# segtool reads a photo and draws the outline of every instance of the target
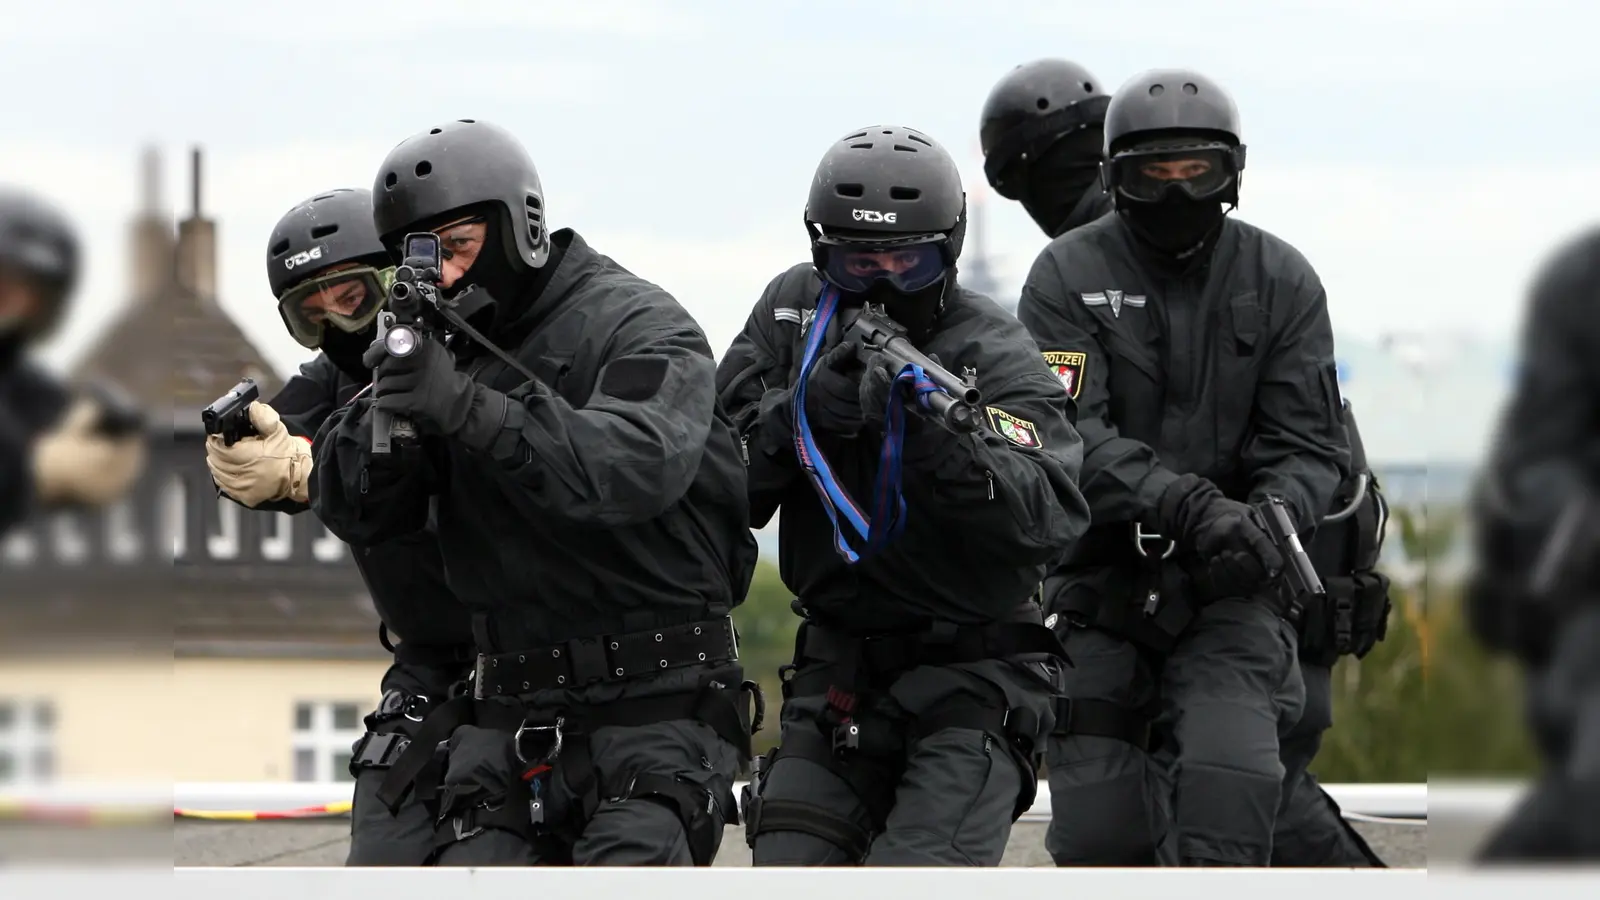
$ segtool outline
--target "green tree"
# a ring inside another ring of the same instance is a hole
[[[756,753],[764,752],[776,743],[778,735],[778,715],[781,699],[778,669],[791,661],[795,636],[800,620],[791,607],[793,596],[783,584],[775,566],[764,560],[759,562],[744,603],[735,609],[733,616],[740,638],[740,651],[746,678],[759,682],[768,700],[767,721],[754,740]]]

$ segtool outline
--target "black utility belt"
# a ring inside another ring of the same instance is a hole
[[[556,645],[477,657],[473,695],[479,699],[497,696],[510,696],[543,690],[580,687],[602,682],[627,680],[671,669],[738,660],[737,636],[730,616],[717,619],[659,629],[570,640]]]

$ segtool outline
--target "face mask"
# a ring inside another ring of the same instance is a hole
[[[511,261],[504,250],[502,215],[488,215],[483,250],[461,279],[456,282],[445,296],[458,299],[468,288],[476,287],[496,299],[514,303],[525,295],[527,287],[537,273]],[[497,313],[501,304],[495,304]],[[485,323],[484,327],[492,327]]]
[[[1072,214],[1088,190],[1097,189],[1103,132],[1100,127],[1091,127],[1067,135],[1050,147],[1041,158],[1028,167],[1024,184],[1018,199],[1029,215],[1048,236],[1055,237],[1067,230]]]
[[[358,384],[365,385],[371,381],[373,372],[363,367],[361,357],[376,337],[376,325],[357,332],[347,332],[337,328],[328,328],[324,330],[320,348],[342,373]]]
[[[887,284],[880,282],[874,283],[863,293],[854,294],[850,299],[858,304],[865,303],[881,305],[888,316],[896,323],[907,329],[907,338],[915,345],[926,340],[931,334],[939,314],[946,281],[942,281],[914,292],[902,292]]]
[[[1226,217],[1223,202],[1216,200],[1196,201],[1179,191],[1169,191],[1160,202],[1152,203],[1125,203],[1120,213],[1136,233],[1156,249],[1175,256],[1182,256],[1195,249],[1211,236]]]

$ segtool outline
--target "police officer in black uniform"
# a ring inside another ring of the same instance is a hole
[[[309,510],[308,493],[312,465],[311,438],[329,415],[371,384],[371,370],[363,367],[362,356],[375,337],[377,314],[383,306],[394,268],[373,224],[371,195],[368,190],[336,189],[301,201],[280,219],[269,238],[266,261],[269,284],[286,327],[300,345],[319,352],[268,402],[254,402],[247,412],[256,433],[230,445],[218,434],[207,438],[207,462],[222,492],[252,509],[298,514]],[[434,826],[428,810],[410,793],[396,814],[377,801],[378,786],[391,764],[403,753],[429,710],[450,698],[453,687],[466,680],[476,655],[467,610],[448,590],[435,535],[424,529],[355,550],[354,558],[380,616],[380,639],[395,658],[382,680],[382,701],[366,718],[367,732],[354,746],[350,772],[356,780],[348,865],[424,865],[434,850]]]
[[[1533,788],[1478,852],[1484,863],[1571,863],[1600,861],[1600,606],[1600,340],[1600,229],[1589,229],[1553,253],[1534,282],[1522,337],[1520,370],[1473,500],[1478,559],[1465,596],[1473,632],[1489,647],[1517,659],[1526,671],[1528,726],[1545,765]]]
[[[967,218],[958,169],[945,150],[925,134],[903,127],[876,126],[853,131],[830,148],[816,170],[805,213],[813,257],[774,278],[718,367],[719,397],[736,419],[748,466],[752,525],[763,527],[780,507],[780,572],[802,617],[792,666],[785,666],[781,745],[762,761],[744,803],[755,865],[999,865],[1013,821],[1033,802],[1038,749],[1049,728],[1061,646],[1043,622],[1035,591],[1048,565],[1086,529],[1088,511],[1075,483],[1081,448],[1063,394],[1020,325],[988,298],[960,288],[955,274]],[[845,324],[864,310],[875,312],[953,375],[973,378],[982,395],[974,430],[950,430],[917,413],[932,384],[859,339]]]
[[[1041,254],[1026,281],[1018,313],[1077,405],[1086,452],[1081,483],[1095,522],[1070,559],[1045,584],[1046,601],[1076,666],[1067,672],[1066,732],[1052,738],[1047,757],[1055,815],[1046,844],[1060,865],[1269,865],[1285,773],[1277,742],[1301,716],[1305,691],[1296,656],[1295,603],[1279,583],[1285,560],[1261,525],[1257,506],[1275,497],[1283,502],[1297,531],[1308,534],[1332,504],[1351,463],[1341,417],[1326,296],[1312,266],[1285,242],[1225,214],[1235,204],[1245,158],[1235,103],[1214,81],[1190,70],[1154,70],[1132,78],[1113,96],[1106,115],[1106,183],[1118,212],[1056,238]]]
[[[439,815],[437,864],[709,865],[737,811],[730,789],[753,728],[730,613],[745,596],[758,554],[746,510],[744,469],[731,423],[715,402],[715,361],[700,327],[670,295],[593,250],[571,229],[547,230],[544,192],[531,159],[513,136],[488,122],[458,119],[413,136],[391,150],[374,182],[374,221],[384,242],[394,248],[410,233],[433,233],[444,253],[436,272],[417,271],[421,286],[436,278],[437,298],[422,309],[421,341],[398,357],[376,341],[365,360],[377,369],[374,390],[331,414],[316,436],[311,506],[334,533],[361,548],[417,531],[433,520],[451,591],[469,608],[478,654],[471,692],[436,709],[380,788],[380,799],[395,805],[412,789]],[[374,406],[415,427],[414,439],[395,429],[390,453],[373,453]]]
[[[1272,866],[1366,867],[1382,864],[1363,839],[1344,820],[1337,805],[1306,771],[1332,722],[1331,665],[1342,655],[1364,656],[1382,635],[1390,607],[1387,577],[1376,569],[1387,511],[1378,483],[1368,468],[1347,400],[1344,411],[1353,456],[1359,461],[1351,478],[1341,487],[1337,511],[1330,511],[1306,546],[1329,594],[1326,608],[1307,608],[1301,630],[1300,656],[1307,694],[1305,713],[1280,744],[1287,777],[1273,845]],[[1098,168],[1104,152],[1104,115],[1110,98],[1097,88],[1098,81],[1080,65],[1065,60],[1045,59],[1018,66],[994,87],[983,107],[980,136],[990,183],[1001,195],[1019,201],[1048,237],[1057,237],[1112,210],[1112,195],[1102,189]]]
[[[1100,81],[1079,64],[1063,59],[1042,59],[1017,66],[994,86],[983,105],[980,124],[980,142],[987,181],[1000,196],[1020,202],[1033,220],[1052,239],[1111,211],[1113,201],[1100,182],[1100,167],[1104,151],[1104,117],[1110,100]]]
[[[81,252],[77,233],[60,209],[31,193],[11,188],[0,189],[0,536],[38,510],[68,505],[103,506],[123,497],[143,470],[146,457],[144,430],[113,427],[116,409],[92,391],[73,390],[27,359],[28,351],[51,335],[63,319],[78,283]]]

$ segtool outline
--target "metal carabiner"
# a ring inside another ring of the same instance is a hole
[[[513,742],[515,755],[520,762],[529,766],[553,762],[560,754],[563,747],[563,732],[564,718],[558,717],[553,725],[541,726],[530,726],[524,719],[514,734]],[[553,737],[549,751],[537,761],[527,759],[523,753],[522,744],[523,735],[528,732],[545,732],[553,732]]]
[[[1327,515],[1321,520],[1321,524],[1334,523],[1348,518],[1356,513],[1366,496],[1370,485],[1370,477],[1366,474],[1358,475],[1353,497],[1347,506],[1336,512]]]
[[[1159,534],[1147,534],[1142,531],[1142,523],[1135,521],[1133,525],[1133,540],[1135,548],[1140,557],[1149,558],[1149,554],[1145,550],[1144,541],[1167,540],[1167,547],[1159,556],[1159,560],[1165,560],[1172,556],[1176,548],[1176,542]]]

